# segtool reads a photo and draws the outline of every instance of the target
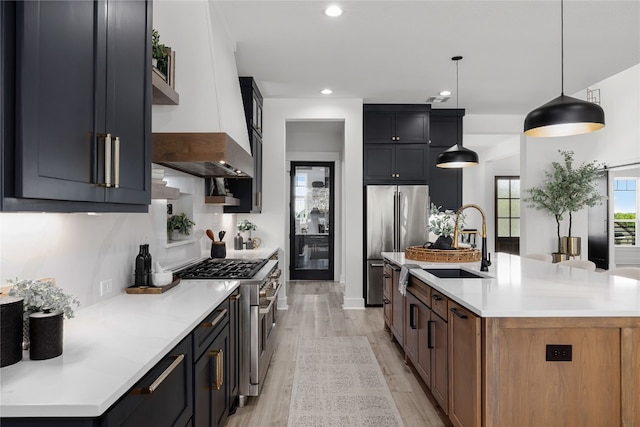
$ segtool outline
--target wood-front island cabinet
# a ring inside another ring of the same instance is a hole
[[[476,279],[439,279],[421,269],[412,270],[404,300],[404,342],[405,360],[415,368],[416,375],[422,379],[454,426],[494,427],[503,426],[535,427],[544,426],[640,426],[640,314],[639,281],[579,270],[498,253],[488,274],[477,271],[479,266],[471,265],[462,268],[482,275]],[[387,262],[404,263],[404,259],[383,254]],[[438,361],[438,346],[447,355],[444,363]],[[438,376],[444,375],[446,387],[438,383]],[[444,334],[445,344],[437,344]],[[438,320],[445,327],[437,328]]]

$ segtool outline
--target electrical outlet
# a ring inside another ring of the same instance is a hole
[[[108,280],[101,281],[100,284],[100,295],[101,297],[112,293],[113,289],[112,284],[112,279],[106,279]]]
[[[546,361],[572,361],[572,345],[546,345]]]

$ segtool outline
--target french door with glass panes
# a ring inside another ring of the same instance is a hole
[[[290,279],[295,280],[334,280],[334,162],[291,162],[290,221]]]
[[[495,176],[495,203],[496,221],[495,228],[496,232],[495,245],[495,251],[519,255],[520,219],[520,178],[517,176]]]

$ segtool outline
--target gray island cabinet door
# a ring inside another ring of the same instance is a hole
[[[148,139],[150,132],[150,50],[151,12],[150,3],[143,1],[27,1],[16,3],[16,143],[15,198],[85,203],[82,210],[104,210],[99,207],[101,203],[144,205],[150,204],[150,159]],[[112,184],[119,180],[119,188],[104,188],[109,176]],[[111,134],[111,149],[107,155],[105,134]]]

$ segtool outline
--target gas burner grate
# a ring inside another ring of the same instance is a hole
[[[250,279],[267,263],[266,259],[251,260],[241,259],[207,259],[176,272],[176,275],[182,279],[213,279],[218,280],[241,279]]]

